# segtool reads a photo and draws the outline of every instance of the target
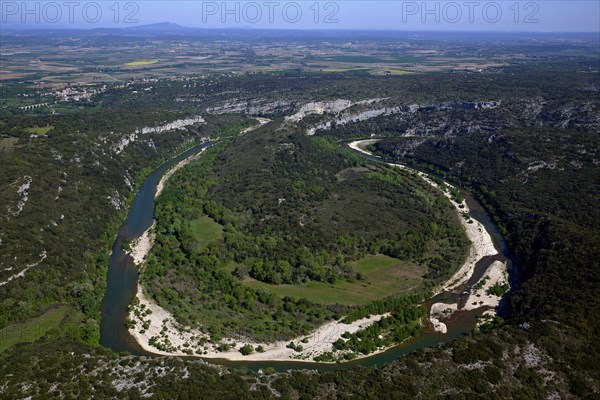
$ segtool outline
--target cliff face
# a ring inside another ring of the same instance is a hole
[[[348,124],[370,120],[378,117],[402,114],[410,115],[420,111],[443,111],[456,109],[469,110],[491,110],[501,106],[502,101],[492,101],[449,103],[442,103],[423,105],[413,104],[407,105],[396,101],[392,101],[387,98],[376,98],[353,102],[340,99],[328,102],[312,102],[305,104],[293,115],[286,117],[286,121],[295,122],[300,122],[307,116],[312,114],[325,115],[323,121],[307,128],[306,134],[310,136],[321,130],[326,131],[335,126],[339,127]]]
[[[256,99],[245,99],[247,100],[234,99],[212,107],[207,108],[206,112],[213,114],[236,113],[243,113],[251,115],[268,114],[274,114],[289,113],[293,111],[293,102],[286,100],[272,100],[264,98],[258,98]]]
[[[559,104],[546,101],[540,98],[525,99],[463,102],[450,102],[427,104],[403,104],[400,100],[381,99],[369,102],[356,102],[341,110],[338,102],[338,107],[325,108],[319,103],[307,103],[295,114],[287,118],[290,122],[304,123],[302,127],[308,136],[320,133],[340,136],[375,133],[398,134],[409,136],[459,136],[480,133],[495,133],[507,129],[539,127],[565,129],[600,129],[600,110],[595,103],[587,102],[583,104]]]

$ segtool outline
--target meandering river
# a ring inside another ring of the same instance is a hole
[[[128,313],[128,307],[136,293],[139,272],[131,256],[124,252],[122,247],[124,240],[138,238],[154,223],[154,202],[158,184],[162,176],[170,169],[181,161],[198,153],[215,142],[208,142],[193,147],[166,162],[152,172],[143,182],[130,207],[125,221],[118,231],[117,237],[113,246],[109,264],[106,293],[102,305],[101,335],[100,344],[118,352],[125,351],[135,354],[140,354],[148,355],[131,335],[125,325]]]
[[[215,142],[209,142],[192,148],[165,163],[152,172],[142,184],[131,205],[126,219],[120,228],[112,250],[108,272],[106,293],[102,305],[101,344],[117,352],[127,352],[138,355],[154,355],[143,349],[131,335],[125,325],[128,314],[128,306],[136,294],[139,272],[131,257],[122,250],[124,240],[138,238],[154,223],[154,201],[158,183],[163,175],[172,167],[181,161],[196,154]],[[444,334],[435,331],[429,322],[425,325],[418,336],[404,343],[369,357],[342,364],[329,364],[286,361],[234,361],[211,359],[206,361],[223,365],[256,369],[273,368],[280,371],[290,369],[312,369],[325,370],[350,368],[357,365],[368,366],[387,363],[415,350],[438,345],[469,333],[476,325],[476,316],[481,314],[481,310],[459,311],[453,313],[451,317],[444,320],[448,331]],[[494,260],[506,261],[510,264],[505,242],[488,215],[471,194],[463,190],[462,192],[469,206],[471,217],[482,223],[492,238],[499,255],[484,258],[479,261],[471,278],[465,283],[454,290],[440,293],[425,303],[427,310],[433,303],[464,303],[468,296],[464,294],[484,275],[487,268]],[[376,162],[385,162],[379,157],[362,155]]]

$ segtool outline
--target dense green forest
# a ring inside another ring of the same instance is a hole
[[[267,340],[286,338],[308,333],[326,319],[338,318],[350,311],[340,303],[320,304],[316,297],[278,297],[266,286],[257,290],[244,284],[249,278],[272,285],[324,282],[334,286],[338,282],[361,282],[361,274],[353,270],[350,263],[370,254],[383,254],[398,260],[428,266],[419,289],[423,293],[451,275],[464,260],[468,243],[454,210],[445,197],[419,178],[407,172],[371,163],[329,140],[277,132],[267,127],[237,139],[233,143],[210,149],[198,160],[173,176],[156,203],[156,243],[144,269],[143,280],[149,293],[180,320],[188,324],[199,323],[213,333],[240,334]],[[206,229],[206,221],[200,222],[204,214],[223,227],[217,240],[199,240],[197,231]],[[412,323],[421,318],[419,312],[406,319]]]

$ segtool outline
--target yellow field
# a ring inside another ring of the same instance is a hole
[[[138,60],[140,61],[135,61],[124,64],[127,66],[143,66],[155,64],[159,62],[159,60]]]

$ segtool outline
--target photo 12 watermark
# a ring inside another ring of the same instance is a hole
[[[206,24],[212,22],[219,22],[223,24],[230,23],[246,23],[250,24],[265,23],[274,24],[280,22],[284,22],[290,24],[296,24],[302,22],[311,22],[315,24],[335,24],[339,23],[340,4],[336,2],[285,2],[268,1],[264,2],[201,2],[201,23]]]
[[[2,23],[41,24],[66,24],[85,23],[96,24],[102,22],[133,24],[140,23],[139,17],[140,7],[139,2],[107,2],[103,1],[95,2],[63,1],[65,2],[41,1],[35,2],[1,1],[0,6],[0,19]]]
[[[539,23],[540,5],[536,2],[509,2],[503,1],[499,2],[493,1],[488,2],[468,1],[459,2],[451,1],[421,2],[409,1],[401,3],[401,20],[403,24],[413,23],[430,24],[438,24],[442,23],[453,24],[472,24],[481,23],[496,24],[500,23],[527,24]]]
[[[312,1],[261,1],[180,1],[195,26],[242,25],[295,25],[304,24],[329,25],[339,23],[341,3],[329,1],[320,2]],[[149,10],[149,15],[156,16],[155,7],[159,4],[164,7],[167,2],[147,3],[149,2],[77,1],[0,1],[0,20],[5,24],[62,24],[136,24],[145,23],[142,19],[144,8]]]

